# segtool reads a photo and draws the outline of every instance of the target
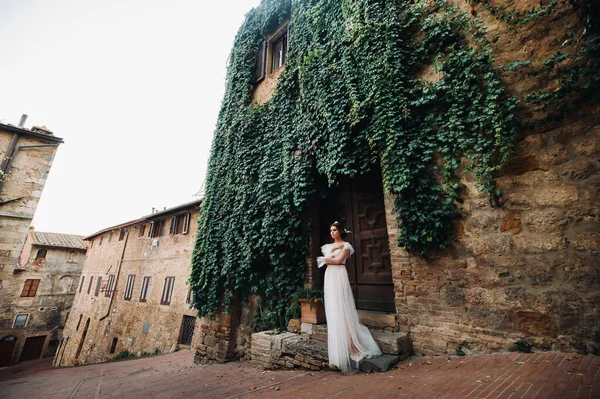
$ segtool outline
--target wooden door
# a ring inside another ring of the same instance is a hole
[[[38,336],[34,337],[27,337],[22,351],[20,360],[21,362],[31,360],[35,360],[41,358],[42,352],[46,338],[46,336]]]
[[[0,367],[8,366],[11,364],[14,348],[16,344],[16,336],[8,336],[0,339]]]
[[[353,245],[356,253],[346,264],[357,307],[361,309],[394,312],[395,308],[390,256],[381,178],[381,173],[378,167],[370,172],[343,182],[337,187],[331,190],[330,196],[322,208],[321,219],[321,225],[324,232],[322,239],[322,244],[332,242],[328,233],[328,226],[336,220],[343,224],[346,229],[352,231],[345,239]]]

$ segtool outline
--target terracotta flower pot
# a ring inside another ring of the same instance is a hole
[[[318,299],[306,300],[308,299],[298,299],[301,304],[301,321],[304,322],[314,324],[321,324],[326,323],[326,318],[324,304],[322,300]]]

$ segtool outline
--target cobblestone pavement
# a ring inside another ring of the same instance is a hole
[[[107,398],[281,398],[430,398],[600,398],[600,358],[553,352],[526,354],[515,353],[458,357],[417,357],[409,359],[387,373],[346,375],[335,372],[309,372],[297,370],[266,371],[258,370],[243,362],[207,365],[193,365],[193,351],[186,350],[162,356],[71,368],[51,369],[51,358],[0,369],[0,398],[36,399]]]

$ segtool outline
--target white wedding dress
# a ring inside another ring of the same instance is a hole
[[[329,364],[335,366],[345,373],[357,370],[360,359],[369,358],[383,354],[366,326],[360,324],[347,272],[345,265],[327,265],[324,281],[324,302],[327,321],[328,339],[328,350]],[[337,257],[341,248],[331,251],[332,244],[327,244],[321,247],[324,256],[317,258],[319,268],[326,264],[323,259]],[[342,249],[349,249],[350,256],[355,252],[352,246],[346,242]],[[356,363],[350,362],[351,358]]]

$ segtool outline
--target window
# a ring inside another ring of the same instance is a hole
[[[139,227],[139,230],[138,237],[143,237],[145,234],[145,229],[146,225],[145,224],[141,224]]]
[[[114,281],[115,277],[114,275],[110,275],[108,278],[108,280],[105,292],[105,296],[107,297],[111,296],[113,289]]]
[[[118,342],[118,338],[114,337],[112,342],[110,350],[110,354],[114,354],[116,350],[116,347]]]
[[[97,298],[101,289],[102,277],[98,277],[95,290],[95,295]]]
[[[77,324],[76,328],[77,332],[79,328],[82,320],[83,315],[81,313]]]
[[[162,235],[163,225],[163,220],[159,220],[151,222],[149,230],[149,237],[152,238],[158,237]]]
[[[134,287],[135,275],[128,275],[124,297],[125,300],[130,300],[132,296],[133,288]]]
[[[104,239],[103,235],[101,238],[100,236],[99,246],[102,245],[103,241],[103,237]]]
[[[109,234],[108,238],[108,242],[111,242],[112,240],[112,234],[113,236],[112,230]]]
[[[186,304],[192,304],[194,300],[194,294],[193,290],[189,289],[186,298]]]
[[[45,259],[47,254],[47,250],[45,249],[39,249],[36,255],[36,259]]]
[[[29,314],[17,314],[14,320],[13,327],[13,328],[24,327],[27,323],[28,318]]]
[[[161,300],[161,304],[164,305],[170,305],[171,300],[174,286],[174,283],[175,277],[166,277],[162,295]]]
[[[89,295],[90,294],[93,281],[93,275],[90,279],[87,290],[87,294]]]
[[[284,65],[287,59],[289,36],[287,23],[279,29],[265,41],[261,43],[255,57],[254,74],[254,84],[261,82],[267,75],[277,71]]]
[[[182,234],[187,234],[189,227],[190,213],[186,213],[171,217],[171,221],[169,235]]]
[[[83,285],[84,285],[85,277],[86,276],[81,276],[80,286],[79,289],[79,293],[81,293]]]
[[[35,297],[36,295],[40,280],[38,279],[26,279],[21,295],[21,297]]]
[[[147,300],[148,293],[149,289],[149,286],[151,278],[150,276],[147,276],[143,278],[143,280],[142,287],[140,297],[140,302],[146,302]]]
[[[125,238],[126,232],[126,230],[125,229],[121,229],[119,235],[119,239],[117,240],[121,241]]]
[[[66,326],[66,322],[67,323],[70,312],[67,312],[65,316],[64,323]]]
[[[284,65],[286,59],[287,53],[287,27],[282,36],[272,41],[270,46],[271,52],[271,58],[272,62],[270,71],[271,73],[276,71]]]

